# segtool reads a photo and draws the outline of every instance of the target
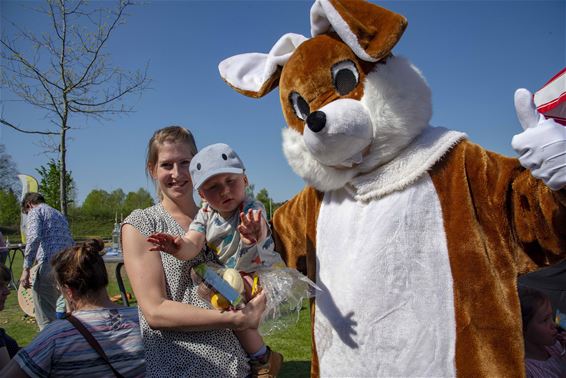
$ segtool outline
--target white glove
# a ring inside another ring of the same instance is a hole
[[[536,110],[531,93],[525,89],[517,89],[514,97],[517,116],[522,126],[525,131],[514,136],[512,140],[512,146],[519,155],[519,160],[522,166],[530,170],[533,176],[542,180],[552,190],[559,190],[566,187],[566,127],[560,125],[552,119],[547,119]]]

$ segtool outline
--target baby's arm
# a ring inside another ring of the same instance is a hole
[[[246,245],[252,245],[260,242],[264,240],[267,236],[267,229],[268,227],[266,222],[262,215],[262,210],[260,209],[256,211],[249,209],[247,213],[240,213],[240,219],[241,221],[237,228],[241,236],[242,242]]]
[[[172,255],[181,260],[189,260],[197,256],[204,246],[205,240],[205,235],[202,233],[194,230],[190,230],[182,237],[177,236],[177,237],[164,233],[157,233],[150,235],[147,239],[147,241],[155,245],[149,249],[152,251],[162,251]]]

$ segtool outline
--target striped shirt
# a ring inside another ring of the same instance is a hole
[[[46,326],[44,330],[26,347],[19,351],[14,358],[24,372],[30,377],[109,377],[113,376],[111,369],[91,346],[77,329],[68,320],[56,320]],[[113,367],[125,377],[145,377],[145,363],[144,350],[139,327],[138,311],[136,307],[119,308],[76,311],[72,314],[83,323],[102,347],[109,359]]]
[[[24,268],[30,268],[36,259],[40,263],[48,263],[52,257],[64,249],[74,244],[67,221],[62,213],[47,205],[42,203],[32,208],[27,215],[26,222],[26,238],[27,242],[25,252]]]

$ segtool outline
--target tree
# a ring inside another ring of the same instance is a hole
[[[273,210],[272,207],[273,202],[271,198],[270,199],[268,191],[266,188],[262,188],[258,193],[255,198],[262,203],[265,208],[267,213],[266,215],[267,219],[271,219]]]
[[[107,191],[99,189],[95,189],[90,192],[85,199],[81,207],[81,212],[83,216],[91,218],[95,218],[101,220],[107,220],[105,221],[113,220],[114,212],[114,208],[109,205],[111,201],[111,195]]]
[[[125,21],[127,8],[133,4],[128,0],[119,0],[114,7],[96,8],[83,0],[47,0],[45,6],[35,10],[49,17],[51,30],[38,35],[23,30],[11,23],[14,34],[10,40],[5,32],[0,39],[1,49],[2,86],[7,88],[26,103],[45,111],[52,125],[42,130],[26,130],[1,117],[0,123],[21,132],[48,136],[48,146],[58,152],[58,167],[60,171],[60,210],[66,215],[68,203],[66,183],[67,171],[67,137],[70,130],[78,128],[81,122],[71,120],[91,117],[102,120],[114,115],[132,111],[134,107],[125,105],[126,98],[133,94],[140,94],[148,86],[147,70],[130,72],[111,65],[106,47],[115,30]]]
[[[55,208],[61,208],[60,199],[61,201],[60,188],[60,175],[62,171],[60,167],[60,162],[51,159],[47,164],[47,166],[41,166],[36,170],[40,177],[40,181],[38,191],[44,196],[46,203]],[[71,175],[73,173],[66,170],[65,174],[66,178],[64,187],[67,192],[65,196],[69,203],[74,203],[76,195],[74,180]]]
[[[109,196],[109,202],[107,206],[109,207],[112,214],[116,217],[120,215],[123,211],[124,201],[126,197],[124,191],[120,188],[111,192]]]
[[[5,152],[5,145],[0,143],[0,190],[11,190],[15,193],[19,193],[19,182],[17,177],[17,173],[16,166],[12,159],[11,155]]]
[[[18,199],[15,194],[11,189],[0,189],[0,225],[5,226],[15,226],[19,225],[20,219],[20,208]]]
[[[120,214],[125,217],[129,215],[133,210],[146,208],[154,205],[153,199],[148,191],[142,188],[141,188],[136,192],[129,192],[126,197],[124,201],[123,208],[123,214]]]

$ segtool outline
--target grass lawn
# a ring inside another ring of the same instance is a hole
[[[265,338],[266,342],[272,349],[284,354],[284,364],[279,377],[309,377],[310,367],[310,350],[311,346],[310,333],[310,321],[306,302],[296,326],[291,326],[287,330],[279,332]],[[0,326],[22,346],[26,345],[34,338],[38,331],[34,318],[27,317],[19,307],[16,290],[13,290],[6,301],[5,309],[0,312]],[[110,296],[120,295],[115,275],[115,264],[107,264],[109,279],[108,291]],[[13,265],[15,279],[20,278],[22,265],[22,256],[18,253]],[[132,293],[131,288],[124,269],[122,269],[122,276],[128,293]],[[130,306],[135,306],[136,302],[134,297],[130,302]]]

